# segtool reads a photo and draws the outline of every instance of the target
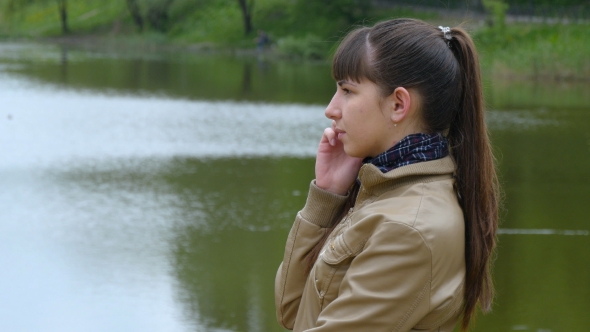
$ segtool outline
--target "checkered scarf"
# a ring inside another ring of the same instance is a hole
[[[443,158],[449,154],[447,138],[439,133],[432,135],[420,133],[408,135],[391,148],[375,157],[374,158],[368,157],[363,160],[363,163],[370,163],[378,167],[384,173],[399,167],[409,165],[415,163]]]

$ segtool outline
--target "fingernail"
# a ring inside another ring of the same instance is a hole
[[[330,145],[335,146],[335,142],[336,144],[335,140],[336,139],[330,139]]]

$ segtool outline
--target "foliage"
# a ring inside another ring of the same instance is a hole
[[[173,23],[168,33],[170,40],[185,43],[210,43],[223,45],[236,44],[247,40],[254,46],[253,37],[244,36],[244,23],[241,11],[236,0],[214,0],[209,2],[198,4],[190,4],[189,1],[179,1],[171,8],[170,15],[170,19]]]
[[[296,0],[293,13],[301,19],[324,18],[335,21],[345,26],[357,23],[367,18],[372,8],[372,4],[371,1],[359,0],[326,0],[322,1],[312,0]]]
[[[433,19],[439,17],[435,12],[427,11],[416,12],[407,8],[385,8],[373,7],[370,2],[357,0],[346,0],[339,3],[346,2],[347,6],[337,7],[335,0],[327,1],[299,0],[287,7],[283,1],[277,0],[269,0],[255,10],[255,19],[258,28],[268,32],[277,39],[282,41],[283,45],[277,45],[282,54],[288,53],[287,49],[295,52],[297,57],[306,57],[317,58],[318,52],[323,51],[323,58],[327,57],[333,47],[350,29],[360,25],[371,25],[378,21],[395,17],[412,17],[424,19]],[[363,2],[360,7],[355,4]],[[303,51],[306,46],[309,50]]]
[[[290,57],[312,59],[321,59],[325,57],[327,50],[331,44],[321,40],[317,35],[309,34],[303,37],[296,37],[290,36],[279,39],[277,43],[277,50],[282,54]]]
[[[489,25],[498,29],[503,29],[505,25],[506,17],[506,12],[509,7],[503,0],[482,0],[482,3],[485,9],[489,14],[488,23]]]
[[[244,35],[245,24],[242,9],[237,0],[86,0],[82,1],[69,1],[68,6],[68,25],[74,35],[93,34],[131,34],[144,31],[148,35],[153,31],[165,34],[168,41],[186,43],[208,43],[220,45],[236,45],[254,47],[254,35]],[[296,45],[313,45],[307,36],[311,34],[329,43],[335,43],[354,24],[370,24],[378,20],[395,16],[410,16],[426,18],[432,17],[433,13],[418,13],[398,8],[373,8],[370,2],[358,0],[331,0],[319,2],[312,0],[296,0],[289,2],[282,0],[256,0],[256,7],[253,0],[247,1],[251,17],[252,31],[262,29],[275,40],[292,36]],[[60,35],[58,10],[54,0],[0,0],[0,8],[5,8],[0,13],[0,35],[40,37]],[[317,54],[318,47],[313,47],[304,54]],[[331,47],[320,47],[327,50]]]
[[[534,3],[536,5],[545,5],[566,6],[587,5],[589,1],[585,0],[535,0]],[[532,1],[530,0],[508,0],[508,4],[512,4],[531,5]]]
[[[36,37],[61,35],[62,30],[57,1],[53,0],[23,0],[0,0],[0,35],[19,37]],[[127,8],[124,1],[84,0],[86,1],[68,1],[68,24],[71,31],[77,34],[104,31],[108,32],[116,29],[123,18],[128,18]],[[17,6],[11,8],[11,2],[17,2]]]
[[[579,80],[587,80],[590,75],[590,36],[588,32],[588,25],[515,25],[509,25],[502,31],[492,28],[484,28],[475,32],[473,36],[481,56],[483,66],[491,75],[496,76],[519,78],[548,79]]]
[[[55,8],[58,10],[60,23],[61,23],[61,30],[63,34],[69,33],[68,24],[68,1],[66,0],[5,0],[1,7],[5,10],[6,14],[4,14],[10,18],[21,11],[32,5],[40,5],[44,6],[53,5],[57,5]]]
[[[152,28],[156,30],[161,32],[165,32],[168,28],[169,20],[169,7],[173,4],[174,0],[161,0],[157,1],[151,0],[148,5],[145,16],[147,21]]]

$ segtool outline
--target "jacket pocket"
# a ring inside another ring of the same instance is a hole
[[[340,285],[344,277],[352,259],[352,254],[344,243],[341,235],[327,241],[315,264],[314,273],[315,289],[318,297],[321,309],[322,309],[334,300],[338,295]]]

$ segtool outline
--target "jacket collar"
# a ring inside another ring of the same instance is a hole
[[[397,168],[386,173],[382,173],[379,168],[372,164],[365,164],[361,167],[358,177],[361,183],[361,187],[357,199],[357,203],[361,203],[370,197],[375,196],[379,196],[388,191],[404,185],[419,183],[424,183],[451,178],[456,168],[455,163],[451,156],[447,156],[443,158],[425,162],[421,162]]]

